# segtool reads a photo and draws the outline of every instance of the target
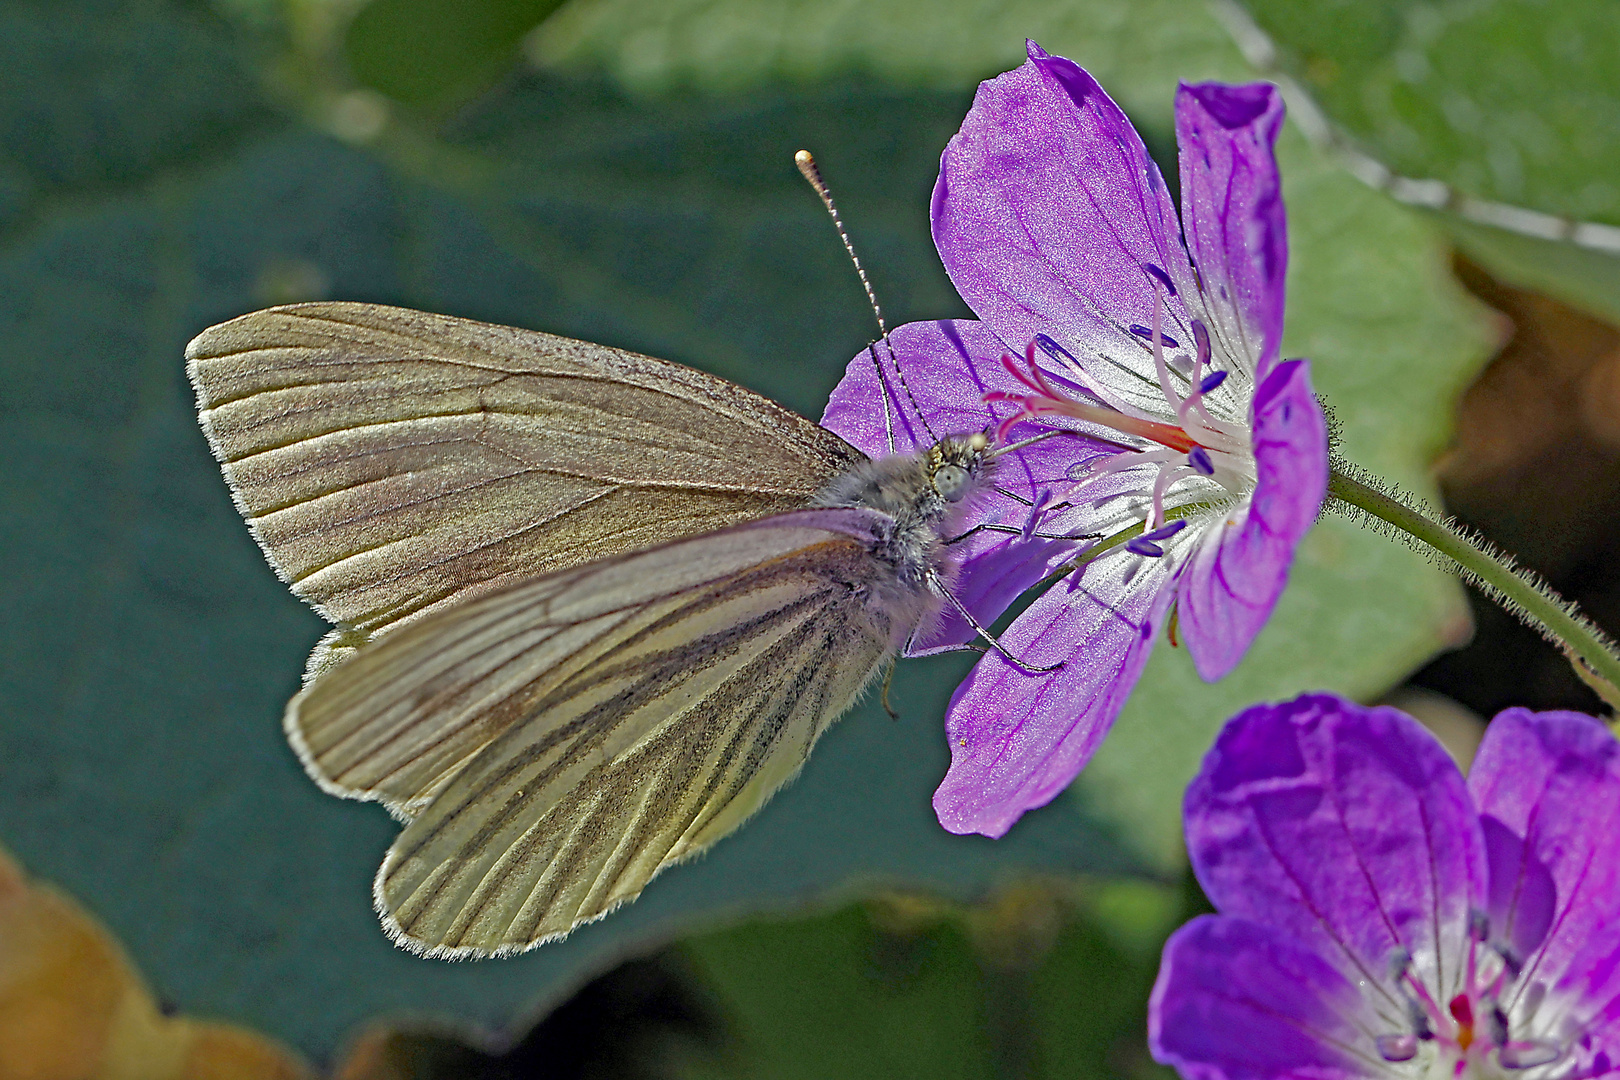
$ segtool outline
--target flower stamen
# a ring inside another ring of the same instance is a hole
[[[1185,466],[1172,467],[1167,465],[1161,467],[1153,486],[1151,498],[1151,511],[1146,523],[1148,529],[1156,529],[1164,522],[1164,497],[1169,488],[1178,480],[1195,471]]]
[[[1470,920],[1468,950],[1461,990],[1448,1001],[1443,1011],[1414,971],[1410,954],[1400,949],[1392,959],[1391,971],[1407,997],[1410,1031],[1376,1036],[1375,1047],[1385,1061],[1402,1062],[1415,1058],[1420,1043],[1432,1041],[1451,1066],[1452,1076],[1497,1075],[1497,1070],[1517,1071],[1551,1063],[1564,1056],[1565,1047],[1545,1039],[1512,1039],[1509,1016],[1500,1003],[1503,992],[1514,980],[1511,966],[1499,950],[1488,942],[1488,924],[1481,912]],[[1489,1060],[1494,1050],[1494,1068]]]
[[[1177,520],[1152,531],[1147,532],[1128,541],[1124,545],[1125,549],[1135,554],[1156,558],[1165,555],[1160,542],[1169,539],[1186,527],[1185,520]]]
[[[1070,355],[1042,334],[1026,346],[1022,365],[1009,353],[1000,357],[1004,368],[1024,390],[985,393],[985,402],[1008,402],[1017,410],[998,425],[995,438],[1005,443],[1012,428],[1021,421],[1065,416],[1156,445],[1136,448],[1118,442],[1121,452],[1084,461],[1069,477],[1079,487],[1097,478],[1138,467],[1156,466],[1144,527],[1150,532],[1166,522],[1166,498],[1178,482],[1192,477],[1214,481],[1232,495],[1241,496],[1255,481],[1248,433],[1240,425],[1216,420],[1202,399],[1225,383],[1229,370],[1210,370],[1212,344],[1208,329],[1199,318],[1190,319],[1195,356],[1177,355],[1173,369],[1165,347],[1176,348],[1178,342],[1164,333],[1165,309],[1168,278],[1148,267],[1155,296],[1149,326],[1130,324],[1128,331],[1148,344],[1161,393],[1174,423],[1126,412],[1101,400],[1080,384],[1074,391],[1056,385],[1036,361],[1038,346],[1047,356]],[[1150,541],[1125,550],[1156,556],[1163,553]]]

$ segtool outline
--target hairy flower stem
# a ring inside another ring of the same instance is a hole
[[[1423,546],[1441,564],[1447,566],[1563,650],[1580,676],[1612,706],[1620,710],[1620,658],[1615,643],[1535,574],[1515,565],[1511,557],[1475,534],[1465,531],[1454,520],[1438,518],[1432,511],[1345,461],[1332,461],[1326,508],[1344,514],[1393,538]]]

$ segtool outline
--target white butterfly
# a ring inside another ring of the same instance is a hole
[[[309,774],[330,793],[381,802],[406,823],[375,878],[374,899],[388,934],[405,947],[435,957],[499,955],[530,949],[635,897],[653,876],[732,831],[800,769],[817,739],[948,599],[947,541],[988,479],[995,454],[984,434],[942,439],[926,452],[871,460],[832,433],[739,386],[676,364],[546,334],[361,303],[318,303],[263,310],[206,330],[186,350],[204,429],[242,513],[278,575],[337,627],[317,648],[284,725]]]

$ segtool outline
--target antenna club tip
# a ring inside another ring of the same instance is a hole
[[[808,150],[800,149],[794,156],[795,163],[802,176],[820,192],[822,188],[819,172],[812,154]]]

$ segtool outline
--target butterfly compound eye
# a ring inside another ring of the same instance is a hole
[[[939,494],[949,502],[959,501],[966,495],[970,481],[970,476],[967,470],[955,464],[946,464],[941,466],[934,472],[933,483]]]

